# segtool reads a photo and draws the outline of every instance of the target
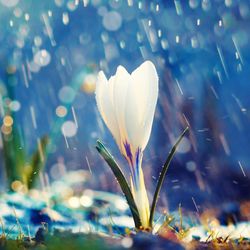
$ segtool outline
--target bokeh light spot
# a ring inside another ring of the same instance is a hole
[[[48,51],[44,49],[39,51],[35,54],[34,58],[34,62],[40,66],[45,66],[49,64],[51,60],[51,57]]]
[[[19,1],[20,0],[1,0],[1,2],[4,6],[9,7],[13,7],[17,5]]]
[[[2,125],[1,130],[4,135],[8,135],[11,134],[12,130],[12,128],[13,127],[9,126]]]
[[[68,137],[72,137],[76,135],[77,131],[77,127],[75,123],[72,121],[67,121],[65,122],[64,122],[61,129],[64,136]]]
[[[14,111],[15,112],[20,110],[21,106],[20,102],[16,100],[14,100],[10,102],[9,107],[11,110],[12,111]]]
[[[73,88],[68,86],[66,86],[62,87],[59,91],[59,95],[58,93],[60,101],[62,101],[64,103],[70,103],[74,100],[75,96],[75,94],[76,94],[74,89]]]
[[[67,112],[67,111],[66,107],[60,105],[60,107],[59,105],[56,109],[56,114],[58,117],[62,117],[66,116]]]
[[[96,75],[92,74],[88,74],[85,78],[84,82],[82,86],[82,90],[86,93],[90,94],[94,92],[95,91],[96,81]]]
[[[104,15],[103,20],[103,25],[107,30],[112,31],[116,31],[121,27],[122,23],[122,18],[120,14],[118,12],[114,11],[109,11],[111,12],[108,12]]]
[[[81,205],[85,207],[89,207],[92,206],[93,202],[92,198],[88,196],[84,195],[80,198],[80,201]]]
[[[75,208],[79,208],[80,206],[80,201],[78,197],[73,197],[75,196],[71,197],[70,198],[68,201],[70,207]]]
[[[9,127],[13,125],[13,118],[11,116],[7,115],[8,116],[5,116],[3,120],[4,126]]]

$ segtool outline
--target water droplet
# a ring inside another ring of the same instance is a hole
[[[73,11],[77,9],[78,5],[74,0],[71,0],[67,2],[67,6],[68,10]]]
[[[196,170],[196,163],[194,161],[190,161],[186,163],[186,167],[188,171],[192,172]]]
[[[72,137],[76,135],[77,131],[77,127],[75,123],[72,121],[68,121],[64,122],[61,128],[61,130],[64,136],[68,137]]]
[[[64,12],[62,16],[62,21],[64,25],[67,25],[69,22],[69,16],[67,12]]]
[[[1,0],[1,2],[4,6],[9,7],[13,7],[18,4],[19,0]]]
[[[60,105],[60,107],[59,105],[56,109],[56,115],[60,117],[62,117],[66,116],[67,112],[67,111],[66,107]]]
[[[167,49],[169,48],[169,44],[167,40],[167,38],[166,40],[165,38],[161,40],[161,45],[162,49],[166,50]]]
[[[103,25],[107,30],[112,31],[116,31],[121,27],[122,23],[122,18],[120,14],[118,12],[114,11],[109,11],[111,12],[108,12],[104,15],[103,20]]]
[[[34,38],[34,42],[35,46],[40,47],[42,44],[42,38],[39,36],[35,36]]]
[[[10,109],[15,112],[19,110],[21,106],[20,102],[16,100],[15,100],[11,101],[11,103],[9,105]]]
[[[34,62],[40,66],[45,66],[49,64],[51,60],[51,57],[48,51],[44,49],[39,51],[34,55]]]
[[[56,6],[61,7],[63,6],[64,2],[64,0],[55,0],[55,2]]]
[[[189,0],[189,4],[190,8],[194,9],[198,7],[199,5],[199,1],[197,0]]]
[[[72,87],[68,86],[66,86],[62,87],[59,91],[59,98],[62,102],[67,103],[71,103],[74,99],[76,94],[74,89]]]
[[[187,137],[183,137],[182,141],[177,149],[177,152],[182,153],[187,153],[189,150],[190,152],[191,146],[189,139]]]
[[[26,21],[29,21],[30,17],[28,13],[25,13],[24,17]]]

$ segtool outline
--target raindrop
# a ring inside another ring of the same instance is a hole
[[[177,34],[175,41],[176,39],[176,43],[179,43],[180,42],[180,38]]]
[[[55,0],[55,4],[59,7],[62,7],[64,3],[64,0]]]
[[[22,15],[22,10],[19,8],[15,8],[13,14],[14,12],[15,17],[20,18]]]
[[[57,163],[53,165],[52,166],[50,172],[51,175],[53,179],[57,179],[61,177],[62,177],[65,167],[63,163]]]
[[[182,5],[181,6],[181,1],[177,0],[174,1],[177,15],[179,15],[179,16],[183,14]]]
[[[133,0],[127,0],[128,4],[129,7],[133,6]]]
[[[138,9],[142,9],[142,2],[140,0],[138,3]]]
[[[120,44],[121,49],[124,49],[126,46],[126,44],[124,40],[121,40],[119,44]]]
[[[250,14],[250,9],[248,5],[246,4],[248,3],[240,3],[239,8],[240,16],[241,14],[242,18],[249,18]]]
[[[91,39],[91,37],[88,33],[84,33],[79,36],[79,41],[81,45],[85,45],[89,43],[90,43]]]
[[[194,161],[190,161],[186,163],[186,167],[188,171],[192,172],[196,170],[196,163]]]
[[[24,17],[26,21],[29,21],[30,17],[28,13],[25,13]]]
[[[59,98],[62,102],[66,103],[70,103],[74,100],[75,96],[75,92],[73,88],[69,86],[66,86],[62,87],[59,91]]]
[[[40,66],[45,66],[49,64],[51,60],[51,57],[48,51],[44,49],[39,51],[34,55],[34,62]]]
[[[80,201],[78,197],[73,197],[75,196],[71,197],[70,197],[69,201],[68,199],[69,206],[73,208],[77,208],[80,207]]]
[[[35,36],[34,38],[34,42],[35,46],[40,47],[42,44],[42,38],[39,36]]]
[[[169,48],[169,44],[167,40],[168,39],[163,38],[161,41],[161,45],[162,49],[166,50],[167,49]]]
[[[52,11],[50,10],[48,10],[48,16],[51,17],[52,17]]]
[[[9,106],[11,110],[12,111],[16,112],[17,111],[20,109],[21,105],[19,101],[15,100],[14,100],[10,102]]]
[[[95,91],[96,81],[96,75],[92,74],[88,74],[85,78],[84,82],[82,86],[82,90],[86,93],[90,94],[94,92]]]
[[[190,8],[194,9],[198,7],[199,5],[199,1],[197,0],[189,0],[189,4]]]
[[[18,4],[19,0],[1,0],[1,2],[4,6],[9,7],[13,7]]]
[[[25,44],[23,39],[19,38],[21,39],[16,40],[16,44],[18,48],[23,48]]]
[[[84,196],[81,196],[80,201],[81,205],[85,207],[90,207],[93,203],[93,199],[90,197],[86,195],[82,195]]]
[[[143,40],[143,35],[139,32],[136,33],[137,42],[141,43]]]
[[[102,32],[101,34],[101,38],[103,43],[107,43],[109,40],[109,36],[107,32]]]
[[[65,122],[64,122],[61,128],[62,132],[65,137],[71,137],[75,136],[77,132],[77,128],[76,124],[72,121],[67,121]]]
[[[205,11],[209,11],[211,8],[211,4],[210,0],[203,0],[202,3],[202,9]]]
[[[191,38],[191,45],[193,48],[197,48],[199,44],[198,41],[197,37],[195,36]]]
[[[159,4],[156,4],[156,12],[159,12],[160,9]]]
[[[159,39],[162,35],[162,30],[160,29],[158,29],[158,33],[157,31],[158,35]]]
[[[77,9],[78,5],[77,3],[76,5],[74,0],[71,0],[67,2],[67,6],[68,10],[73,11]]]
[[[106,7],[104,6],[102,6],[98,8],[98,14],[101,16],[105,16],[103,15],[107,14],[107,12],[108,12]]]
[[[177,152],[182,153],[188,153],[186,152],[190,151],[191,147],[191,145],[187,137],[183,137],[182,141],[179,146],[177,150]]]
[[[122,23],[122,18],[120,14],[118,12],[114,11],[109,11],[111,12],[108,12],[104,15],[103,20],[103,25],[107,30],[112,31],[116,31],[121,27]]]
[[[58,106],[56,109],[56,114],[58,117],[62,117],[66,116],[67,112],[67,111],[66,107],[62,106]]]
[[[225,5],[228,7],[232,6],[233,2],[232,0],[225,0]]]
[[[62,16],[62,21],[64,25],[67,25],[69,22],[69,16],[67,12],[64,12]]]
[[[35,73],[39,72],[40,68],[40,66],[33,61],[32,61],[30,62],[29,63],[29,69],[30,71]]]

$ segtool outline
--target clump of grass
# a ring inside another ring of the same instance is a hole
[[[30,159],[26,155],[25,149],[21,147],[20,138],[20,134],[17,129],[13,126],[12,131],[9,135],[3,136],[3,155],[7,177],[9,189],[15,191],[12,184],[16,181],[20,181],[20,183],[24,185],[28,190],[34,187],[36,182],[37,177],[39,176],[39,172],[43,170],[44,166],[45,166],[46,158],[43,153],[45,151],[49,141],[47,136],[42,137],[39,141],[39,145],[33,154]]]
[[[16,70],[15,66],[8,65],[6,71],[7,85],[1,86],[0,93],[0,97],[3,101],[3,122],[1,125],[1,133],[3,145],[3,159],[7,178],[8,182],[8,186],[9,190],[14,190],[13,185],[12,184],[18,181],[20,185],[17,186],[21,187],[22,184],[25,190],[33,188],[36,183],[37,176],[39,176],[39,172],[42,170],[45,165],[46,161],[46,155],[45,153],[49,140],[48,136],[44,136],[38,139],[38,145],[34,152],[31,156],[28,156],[23,137],[21,128],[17,124],[15,112],[13,112],[10,106],[10,101],[16,100],[15,91],[15,86],[10,82],[15,82],[16,78]]]
[[[205,242],[201,242],[197,239],[193,239],[190,243],[187,244],[187,249],[190,250],[215,250],[213,249],[220,250],[249,250],[250,248],[250,239],[243,238],[243,239],[234,240],[227,237],[223,238],[221,237],[215,238],[217,237],[214,238],[209,240]]]
[[[31,239],[28,237],[23,237],[22,239],[16,238],[18,239],[13,239],[1,236],[0,237],[0,250],[14,250],[19,249],[26,250],[45,250],[43,249],[52,250],[78,250],[82,249],[87,250],[94,250],[92,249],[100,250],[119,249],[117,240],[110,238],[107,242],[107,238],[100,235],[91,233],[87,234],[81,233],[73,233],[69,230],[62,231],[56,230],[52,233],[42,227],[38,231],[40,235],[39,237],[37,236]]]
[[[174,216],[170,214],[166,214],[164,220],[164,221],[160,227],[157,231],[157,234],[164,237],[169,237],[167,236],[170,231],[170,238],[174,238],[176,240],[180,241],[186,238],[190,228],[188,227],[184,227],[183,222],[183,217],[181,205],[179,205],[179,220],[178,222]]]

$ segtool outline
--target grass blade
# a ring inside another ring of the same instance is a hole
[[[42,137],[40,141],[40,148],[39,146],[33,154],[31,158],[30,165],[30,170],[26,175],[26,177],[28,189],[34,188],[35,184],[36,184],[36,180],[39,175],[39,172],[41,172],[45,166],[46,162],[46,149],[48,145],[49,141],[49,137],[46,135]]]
[[[25,165],[25,156],[26,158],[24,147],[22,147],[21,139],[21,135],[17,128],[13,125],[12,132],[12,133],[3,136],[3,156],[5,169],[6,171],[9,188],[11,190],[12,190],[11,186],[12,182],[17,180],[22,182],[23,184],[24,182],[23,173],[23,169]]]
[[[190,127],[186,127],[186,128],[182,133],[171,150],[165,163],[159,177],[154,195],[151,207],[150,214],[149,224],[152,228],[152,226],[156,205],[159,195],[164,179],[167,171],[174,155],[179,144],[188,130],[189,128]]]
[[[97,145],[96,147],[98,151],[107,163],[111,169],[117,180],[125,196],[131,211],[134,220],[135,226],[135,227],[139,229],[141,227],[141,223],[139,215],[138,209],[134,200],[131,190],[125,177],[121,169],[114,159],[113,157],[106,148],[100,141],[97,141]]]

